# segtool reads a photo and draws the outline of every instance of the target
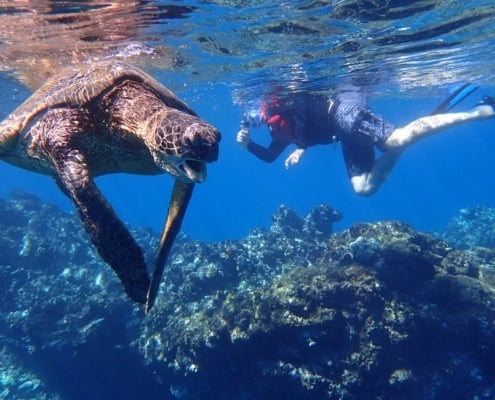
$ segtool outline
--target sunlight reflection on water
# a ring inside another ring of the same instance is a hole
[[[12,1],[0,3],[0,58],[3,71],[12,72],[29,86],[36,87],[49,75],[61,65],[112,57],[124,59],[152,70],[176,74],[191,84],[222,81],[234,88],[259,91],[268,81],[295,90],[325,91],[336,82],[351,81],[385,94],[409,89],[420,94],[442,85],[470,79],[483,84],[491,84],[491,56],[495,41],[495,14],[492,1],[402,1],[386,0],[371,2],[353,1],[177,1],[172,4],[159,1],[144,2],[91,0],[86,2]]]

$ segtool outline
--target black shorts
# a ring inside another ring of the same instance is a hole
[[[395,129],[393,125],[385,121],[381,116],[374,113],[369,109],[351,104],[339,104],[334,116],[335,130],[342,147],[344,158],[348,173],[350,177],[361,175],[369,172],[373,169],[375,158],[375,147],[384,152],[384,144],[387,139]]]

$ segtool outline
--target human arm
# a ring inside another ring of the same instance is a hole
[[[290,143],[278,140],[273,140],[267,148],[260,145],[252,141],[250,134],[248,129],[244,128],[238,132],[237,137],[237,142],[251,153],[261,160],[265,162],[273,162],[285,149]]]
[[[290,142],[272,138],[271,144],[267,147],[262,146],[254,142],[251,138],[249,127],[241,124],[241,128],[237,134],[237,142],[251,153],[261,160],[265,162],[273,162],[285,149],[290,143]]]

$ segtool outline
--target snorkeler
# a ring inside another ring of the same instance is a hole
[[[296,94],[284,100],[277,98],[269,99],[262,104],[259,110],[244,115],[241,124],[241,128],[237,135],[237,141],[250,152],[265,162],[273,162],[289,145],[294,144],[296,148],[285,161],[285,167],[297,165],[308,147],[339,142],[342,148],[345,163],[352,187],[357,194],[365,196],[374,194],[386,179],[403,151],[418,140],[466,122],[487,119],[495,116],[495,98],[485,96],[470,111],[452,113],[448,111],[477,88],[467,84],[456,91],[429,115],[415,120],[403,127],[396,128],[367,107],[364,97],[356,91],[343,92],[333,100],[324,95]],[[250,128],[267,124],[272,138],[268,147],[264,147],[251,140]],[[375,147],[383,153],[375,158]]]

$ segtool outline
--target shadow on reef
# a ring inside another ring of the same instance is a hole
[[[125,299],[111,270],[95,256],[74,214],[62,212],[28,194],[15,192],[8,201],[0,200],[0,278],[5,300],[0,307],[0,335],[5,363],[0,370],[4,397],[32,399],[132,398],[167,399],[361,399],[394,398],[408,399],[467,398],[490,399],[495,396],[495,298],[494,291],[495,251],[476,244],[476,232],[488,232],[494,210],[466,210],[439,236],[418,232],[399,222],[357,224],[341,233],[332,233],[332,223],[340,219],[340,213],[323,204],[303,218],[283,205],[276,211],[271,228],[254,230],[246,239],[213,243],[194,242],[182,235],[174,246],[156,305],[149,315]],[[150,230],[138,229],[133,232],[150,257],[157,238]],[[469,248],[458,247],[456,239],[462,235]],[[467,237],[465,227],[469,222],[473,236]]]

